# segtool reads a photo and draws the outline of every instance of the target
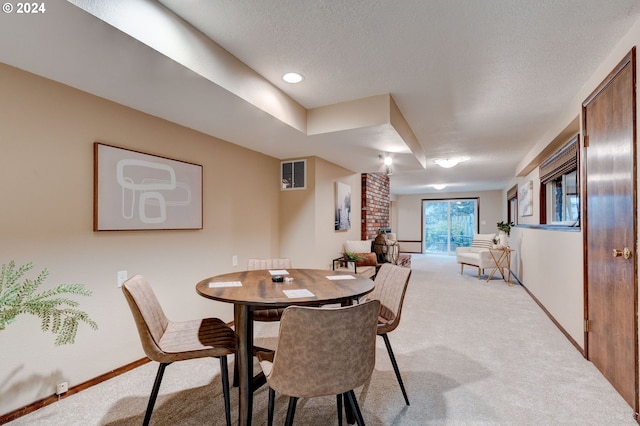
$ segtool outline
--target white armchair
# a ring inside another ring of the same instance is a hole
[[[478,268],[478,279],[480,279],[481,274],[484,274],[484,269],[496,267],[495,262],[493,259],[489,250],[493,247],[495,234],[475,234],[473,240],[471,247],[456,247],[456,257],[457,261],[461,266],[461,275],[463,272],[464,265],[473,266]]]

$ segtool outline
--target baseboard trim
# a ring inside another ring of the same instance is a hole
[[[532,299],[543,311],[553,323],[563,334],[569,341],[578,351],[582,356],[586,358],[586,354],[584,350],[571,336],[561,325],[545,307],[528,289],[524,284],[523,284],[516,278],[519,283],[525,290]]]
[[[58,401],[86,389],[127,372],[138,367],[150,362],[150,358],[145,357],[121,367],[72,387],[63,395],[51,395],[26,406],[17,409],[6,414],[0,416],[0,425],[7,423]]]

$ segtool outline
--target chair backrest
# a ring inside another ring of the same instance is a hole
[[[354,253],[363,253],[372,252],[372,246],[373,240],[346,240],[343,245],[343,249],[345,253],[349,252]]]
[[[380,328],[379,332],[384,333],[394,330],[399,324],[401,315],[402,307],[408,284],[411,274],[411,269],[404,267],[386,263],[381,266],[375,278],[375,286],[373,291],[367,295],[366,300],[380,300],[381,306],[379,317]]]
[[[155,361],[159,361],[163,353],[158,344],[168,326],[169,322],[157,298],[150,285],[145,278],[139,275],[135,275],[122,284],[122,290],[129,305],[134,318],[144,351],[149,358]]]
[[[318,308],[291,306],[284,311],[281,319],[278,344],[271,370],[268,377],[269,386],[279,393],[290,396],[309,397],[340,394],[359,387],[367,381],[373,371],[375,363],[375,346],[377,318],[380,305],[378,300],[356,305],[338,308]]]
[[[291,260],[287,258],[267,259],[252,258],[248,260],[248,270],[276,269],[288,269],[292,268]]]
[[[491,234],[474,234],[473,241],[472,239],[471,247],[477,250],[486,249],[491,249],[493,246],[493,241],[496,235],[495,232]]]

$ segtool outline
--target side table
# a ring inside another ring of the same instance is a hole
[[[510,267],[511,259],[511,255],[515,250],[508,247],[502,247],[498,248],[493,248],[489,249],[491,256],[495,266],[487,278],[487,282],[492,279],[496,271],[499,271],[504,281],[510,286],[512,286],[511,279],[511,271]],[[504,269],[508,270],[507,271],[507,276],[506,277]]]

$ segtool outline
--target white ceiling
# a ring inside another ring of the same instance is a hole
[[[159,0],[163,6],[150,0],[114,0],[107,2],[50,0],[45,14],[29,16],[0,15],[0,61],[278,158],[290,158],[315,155],[357,172],[379,171],[378,155],[389,151],[395,160],[391,184],[393,194],[434,192],[429,184],[446,183],[451,191],[503,189],[525,155],[532,149],[620,38],[640,16],[640,3],[636,0],[484,0],[405,0],[401,1],[369,0]],[[261,80],[273,90],[275,102],[304,114],[315,109],[389,93],[418,142],[414,146],[396,126],[384,123],[312,135],[262,105],[251,101]],[[189,24],[197,29],[181,46],[167,29],[166,19],[180,25]],[[221,47],[248,67],[231,76],[219,59]],[[442,169],[433,163],[434,158],[467,155],[470,160],[452,169]],[[302,73],[306,79],[296,86],[282,82],[281,75],[291,70]],[[194,40],[204,48],[191,50]],[[185,21],[178,20],[164,6]],[[131,5],[138,7],[135,17]]]

